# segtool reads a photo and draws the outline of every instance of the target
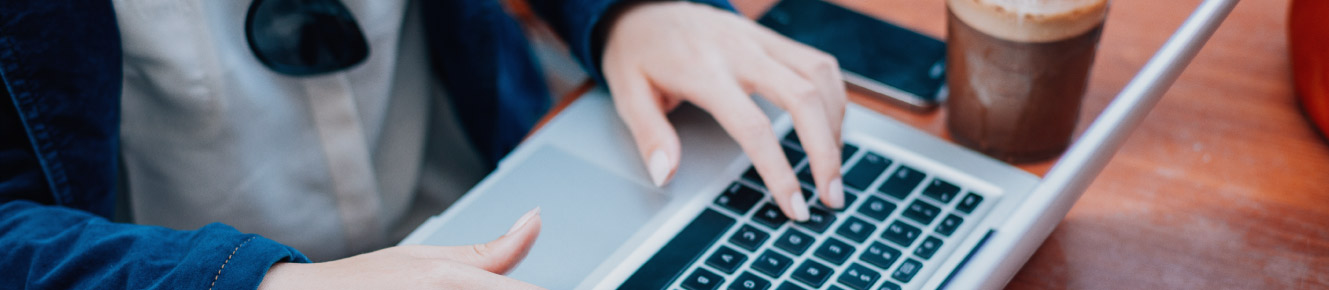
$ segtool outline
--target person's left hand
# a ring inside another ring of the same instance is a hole
[[[827,54],[784,37],[741,16],[706,5],[680,1],[641,3],[625,8],[608,27],[601,65],[618,112],[635,138],[640,153],[656,186],[666,183],[679,164],[680,146],[677,134],[664,115],[684,100],[709,112],[746,152],[778,205],[787,216],[799,221],[808,220],[808,206],[801,196],[800,185],[770,125],[769,119],[751,99],[750,94],[756,93],[792,114],[794,127],[807,154],[821,201],[831,208],[842,208],[844,202],[840,168],[840,131],[847,99],[836,59]]]

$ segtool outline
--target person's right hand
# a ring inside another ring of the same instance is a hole
[[[397,246],[330,262],[306,264],[281,262],[273,265],[259,286],[259,290],[274,289],[542,289],[535,286],[506,277],[501,275],[513,268],[523,259],[538,235],[541,225],[538,207],[525,214],[505,235],[485,244],[449,247],[417,245]]]
[[[678,134],[665,115],[681,102],[689,102],[709,112],[749,157],[769,193],[785,215],[796,221],[806,221],[811,217],[800,183],[790,161],[783,153],[780,138],[771,127],[769,118],[752,99],[754,93],[789,112],[806,156],[819,198],[830,209],[844,208],[844,191],[841,173],[841,128],[848,103],[839,64],[833,56],[783,36],[740,15],[705,4],[678,1],[650,2],[628,4],[608,27],[601,66],[618,113],[632,134],[646,168],[656,186],[664,185],[677,169],[682,152]]]

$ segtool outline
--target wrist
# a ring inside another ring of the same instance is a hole
[[[290,282],[304,264],[284,262],[279,262],[272,265],[262,279],[258,287],[259,290],[286,289],[293,289]]]

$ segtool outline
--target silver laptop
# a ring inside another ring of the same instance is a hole
[[[813,201],[810,221],[799,223],[788,221],[775,206],[742,151],[705,112],[685,105],[670,115],[682,141],[682,159],[674,180],[662,189],[653,186],[606,92],[597,89],[582,96],[515,150],[491,174],[445,212],[421,225],[402,244],[460,245],[482,243],[502,235],[510,223],[532,207],[542,206],[543,231],[524,261],[509,276],[551,289],[988,289],[1004,286],[1048,235],[1122,143],[1235,5],[1237,0],[1206,0],[1100,115],[1043,178],[947,142],[855,105],[850,105],[844,123],[843,178],[846,189],[846,207],[833,211]],[[780,142],[808,193],[812,191],[806,160],[786,114],[766,103],[760,102],[782,137]]]

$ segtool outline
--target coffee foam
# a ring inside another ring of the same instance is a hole
[[[948,7],[956,17],[976,30],[1001,39],[1019,42],[1050,42],[1069,38],[1080,35],[1096,27],[1106,16],[1108,0],[947,0]]]

